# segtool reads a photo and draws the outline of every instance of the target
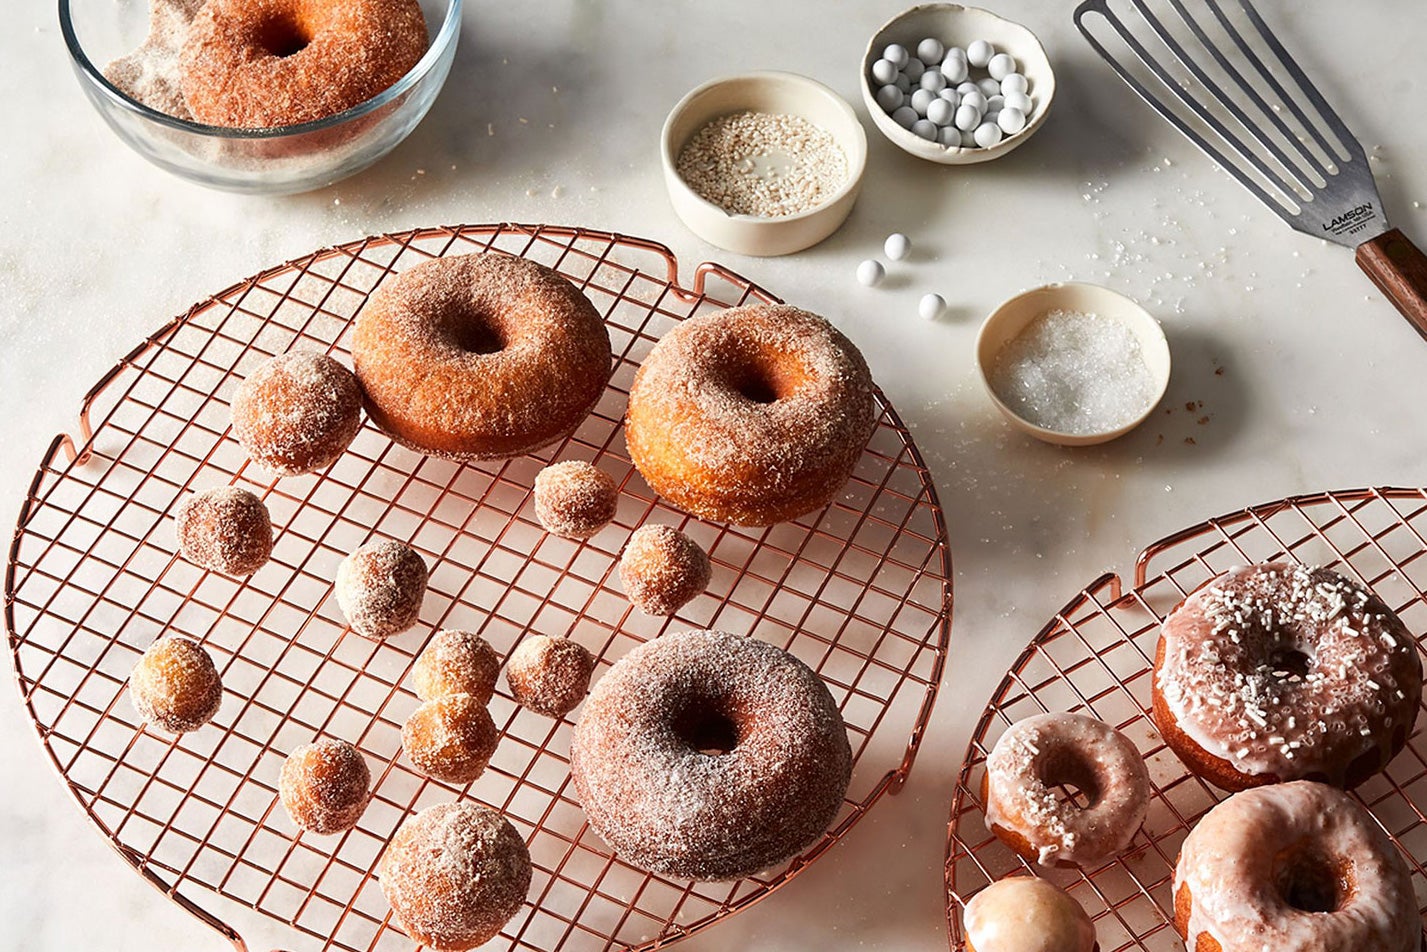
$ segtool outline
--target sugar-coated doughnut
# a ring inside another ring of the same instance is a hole
[[[1227,791],[1296,779],[1313,779],[1351,788],[1379,771],[1403,748],[1415,722],[1422,691],[1422,667],[1416,642],[1395,614],[1366,588],[1328,569],[1310,569],[1285,563],[1268,563],[1232,569],[1193,591],[1164,621],[1155,655],[1152,718],[1166,742],[1193,772]]]
[[[1215,806],[1189,833],[1182,846],[1174,874],[1175,924],[1189,949],[1198,952],[1420,952],[1422,927],[1408,865],[1374,820],[1357,802],[1337,789],[1321,783],[1296,781],[1254,788],[1237,794]]]
[[[1063,890],[1041,879],[1025,876],[1015,876],[992,883],[971,897],[962,912],[966,944],[964,952],[1097,952],[1098,946],[1093,922],[1080,904]]]
[[[205,124],[252,129],[275,128],[323,119],[365,102],[395,84],[420,61],[428,45],[426,24],[418,0],[208,0],[195,16],[179,56],[179,87],[192,118]]]
[[[367,638],[381,640],[412,628],[418,618],[428,579],[427,567],[418,553],[402,543],[384,539],[365,543],[345,558],[339,566],[335,586],[337,602],[353,631]]]
[[[409,717],[401,730],[403,748],[411,762],[430,777],[455,784],[464,784],[476,780],[485,770],[497,746],[500,735],[485,705],[468,694],[453,694],[424,702]]]
[[[267,562],[273,547],[273,532],[267,507],[255,494],[237,487],[221,486],[188,496],[178,509],[175,519],[176,536],[181,554],[190,562],[204,568],[236,576],[250,575]]]
[[[708,556],[700,546],[685,534],[665,525],[642,526],[634,532],[620,556],[618,571],[623,590],[632,603],[647,614],[663,616],[672,615],[691,600],[706,590],[711,578],[711,564]]]
[[[669,633],[631,650],[596,683],[579,717],[571,743],[571,779],[591,825],[624,860],[655,873],[700,880],[735,880],[789,859],[819,840],[839,813],[850,778],[851,754],[846,727],[827,687],[812,670],[788,652],[755,638],[715,631]]]
[[[452,694],[469,694],[482,704],[488,704],[494,691],[499,671],[500,661],[494,649],[481,637],[473,633],[459,630],[443,630],[437,632],[418,657],[412,669],[413,686],[418,697],[425,701]]]
[[[335,359],[323,354],[298,351],[277,355],[258,366],[240,385],[231,404],[233,434],[255,462],[270,472],[286,476],[313,472],[327,467],[339,457],[351,443],[361,426],[361,392],[354,375]]]
[[[279,778],[279,797],[292,820],[300,827],[314,833],[328,835],[347,831],[357,824],[368,803],[371,781],[370,769],[360,753],[352,744],[336,739],[324,738],[309,744],[301,745],[292,751],[284,761]]]
[[[352,356],[372,420],[397,441],[421,452],[454,459],[493,459],[520,455],[565,437],[580,424],[601,395],[612,370],[610,336],[597,310],[577,288],[557,272],[528,260],[493,252],[434,259],[411,268],[383,282],[356,317]]]
[[[843,488],[877,423],[872,379],[862,355],[851,342],[823,318],[787,305],[751,305],[689,318],[664,335],[642,362],[630,391],[625,435],[631,458],[648,485],[672,503],[701,518],[754,527],[791,519],[829,504]]]
[[[192,640],[179,636],[166,636],[154,642],[143,654],[130,674],[129,691],[133,706],[146,721],[174,734],[196,730],[211,720],[221,706],[222,694],[221,678],[207,650]]]
[[[534,634],[524,637],[511,653],[506,663],[506,677],[514,699],[524,707],[548,717],[560,718],[578,706],[587,694],[595,663],[594,656],[580,644],[569,639]]]
[[[583,539],[591,537],[615,518],[618,505],[618,487],[610,476],[591,464],[583,461],[569,460],[547,466],[537,474],[534,484],[535,511],[538,521],[548,531],[564,538]]]
[[[987,759],[982,791],[988,828],[1020,855],[1043,866],[1074,866],[1093,868],[1125,850],[1145,819],[1151,784],[1145,763],[1132,741],[1100,720],[1083,714],[1047,713],[1017,721],[1000,737]],[[1083,806],[1058,798],[1055,789],[1063,784],[1077,788],[1086,801]]]
[[[523,905],[533,874],[527,846],[513,826],[495,810],[467,801],[431,806],[401,824],[378,864],[379,883],[402,928],[411,938],[441,952],[475,948],[494,938]]]

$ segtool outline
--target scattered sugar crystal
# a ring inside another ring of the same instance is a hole
[[[1120,321],[1105,316],[1056,309],[1037,318],[996,354],[989,380],[997,396],[1018,416],[1036,425],[1061,433],[1080,435],[1100,433],[1119,428],[1140,416],[1154,399],[1155,383],[1134,333]]]

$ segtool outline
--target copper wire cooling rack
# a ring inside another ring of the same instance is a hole
[[[1120,577],[1105,574],[1071,600],[1036,637],[1002,682],[976,728],[952,800],[945,872],[952,949],[962,948],[961,907],[989,881],[1028,871],[1056,882],[1076,897],[1094,918],[1102,952],[1181,950],[1185,947],[1173,927],[1172,875],[1181,842],[1200,817],[1227,795],[1194,776],[1163,743],[1146,713],[1151,699],[1152,663],[1161,621],[1187,593],[1231,566],[1279,559],[1328,566],[1362,581],[1398,612],[1410,631],[1419,632],[1419,650],[1427,639],[1427,489],[1366,489],[1298,496],[1225,515],[1177,533],[1148,547],[1137,559],[1133,591],[1123,592]],[[987,755],[1008,725],[1039,712],[1077,710],[1088,712],[1123,731],[1145,755],[1153,788],[1147,819],[1126,853],[1096,870],[1047,871],[1022,861],[987,830],[981,793]],[[1427,897],[1427,741],[1419,730],[1387,770],[1353,791],[1408,859],[1419,901]]]
[[[402,951],[413,947],[392,920],[372,869],[402,819],[431,804],[466,796],[501,810],[527,839],[536,869],[528,904],[487,948],[553,950],[650,949],[689,935],[770,894],[824,852],[908,775],[935,696],[947,648],[951,602],[950,560],[942,517],[926,467],[892,407],[879,396],[880,424],[843,496],[822,512],[761,531],[703,523],[661,503],[627,462],[621,426],[628,385],[651,344],[682,318],[722,305],[775,298],[716,264],[699,265],[690,290],[680,287],[673,253],[653,242],[580,229],[506,224],[418,230],[345,244],[272,269],[199,303],[130,353],[84,399],[77,438],[56,437],[30,485],[10,552],[4,610],[21,691],[47,754],[90,819],[141,876],[243,950],[243,939],[206,906],[216,893],[293,926],[293,948]],[[399,728],[416,703],[404,675],[431,632],[440,627],[475,629],[504,656],[526,630],[573,636],[599,655],[601,672],[637,644],[672,628],[715,627],[752,634],[789,649],[819,672],[842,707],[856,758],[849,796],[833,828],[800,858],[755,878],[700,885],[647,874],[621,861],[588,829],[568,782],[569,720],[554,721],[517,708],[502,686],[490,709],[505,734],[489,770],[466,789],[435,782],[415,772],[400,754]],[[229,432],[228,401],[241,378],[270,355],[301,347],[347,357],[350,320],[384,277],[429,257],[490,250],[527,257],[557,269],[583,289],[607,320],[618,359],[611,385],[586,423],[560,446],[500,464],[462,465],[412,454],[368,426],[325,474],[275,480],[250,465]],[[433,568],[419,628],[380,645],[347,633],[331,593],[340,558],[372,534],[409,541]],[[204,572],[176,557],[171,515],[186,493],[222,484],[241,484],[265,498],[277,530],[273,561],[245,581]],[[357,743],[374,770],[374,798],[357,828],[336,838],[300,835],[276,800],[276,783],[285,752],[324,734]],[[222,672],[226,698],[213,724],[177,739],[145,728],[126,697],[126,676],[146,645],[170,630],[203,640]],[[649,521],[684,527],[711,554],[713,586],[672,619],[650,618],[629,607],[613,577],[617,556],[630,530]],[[538,468],[557,457],[591,459],[621,483],[617,521],[585,544],[545,535],[533,517],[530,490]],[[704,291],[710,277],[728,287],[721,300]]]

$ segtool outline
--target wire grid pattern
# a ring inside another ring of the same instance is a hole
[[[1187,594],[1232,566],[1275,560],[1332,568],[1367,585],[1398,613],[1423,649],[1427,628],[1427,489],[1364,489],[1299,496],[1226,515],[1182,531],[1148,547],[1137,559],[1135,590],[1122,594],[1119,577],[1106,574],[1076,596],[1039,634],[1010,670],[977,725],[952,801],[945,872],[952,949],[962,948],[961,907],[981,888],[1008,875],[1030,872],[1066,888],[1093,917],[1103,952],[1182,950],[1184,946],[1173,925],[1172,876],[1181,843],[1199,818],[1228,795],[1193,775],[1161,740],[1147,712],[1151,702],[1152,665],[1161,621]],[[1043,869],[1023,861],[987,830],[982,793],[986,757],[1009,724],[1045,711],[1085,711],[1116,727],[1135,743],[1149,766],[1152,794],[1146,821],[1125,853],[1100,868],[1088,871]],[[1351,793],[1370,811],[1409,862],[1419,903],[1427,897],[1427,744],[1419,730],[1386,769]]]
[[[5,611],[21,692],[53,762],[91,819],[145,877],[240,947],[242,938],[197,903],[206,888],[296,927],[296,948],[411,949],[392,918],[372,869],[401,820],[433,803],[468,797],[501,810],[527,839],[536,870],[527,905],[488,948],[552,950],[650,948],[681,938],[768,894],[832,844],[909,770],[939,683],[950,628],[950,557],[932,483],[904,427],[879,393],[880,425],[841,498],[824,511],[764,530],[701,523],[660,502],[628,462],[620,427],[633,372],[654,341],[684,317],[726,304],[774,298],[714,264],[697,273],[725,279],[734,292],[726,303],[677,287],[673,254],[651,242],[577,229],[494,224],[423,230],[354,242],[275,268],[199,304],[126,358],[86,399],[79,463],[62,459],[69,438],[56,438],[31,487],[11,550]],[[856,759],[851,789],[835,826],[801,858],[757,877],[732,883],[698,884],[650,875],[619,860],[587,826],[567,777],[572,721],[544,718],[516,706],[502,683],[489,708],[504,737],[486,774],[464,789],[425,778],[401,757],[400,726],[417,704],[405,674],[431,633],[444,626],[475,630],[504,657],[526,630],[575,637],[599,657],[596,677],[634,646],[669,629],[715,627],[754,635],[788,649],[817,670],[842,708]],[[230,433],[228,401],[241,379],[270,355],[302,347],[347,357],[351,319],[382,278],[430,257],[477,251],[514,253],[556,268],[582,288],[607,320],[618,364],[595,412],[562,445],[501,463],[463,465],[413,454],[368,425],[327,473],[276,480],[250,464]],[[432,569],[418,628],[380,644],[347,633],[330,584],[342,557],[372,535],[412,543]],[[232,482],[264,497],[276,529],[273,561],[246,580],[205,572],[177,557],[171,515],[188,492]],[[213,724],[177,739],[145,727],[126,696],[126,676],[145,647],[165,632],[181,632],[204,643],[222,672],[226,698]],[[299,833],[278,803],[275,788],[285,752],[322,735],[356,743],[373,767],[374,794],[359,826],[335,838]],[[631,609],[613,571],[628,533],[650,521],[680,526],[708,551],[715,567],[711,588],[670,620]],[[531,488],[538,469],[558,457],[592,460],[621,485],[616,522],[583,544],[545,534],[534,518]],[[653,251],[658,277],[626,262]]]

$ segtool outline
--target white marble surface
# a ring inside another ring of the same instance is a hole
[[[0,41],[0,421],[0,508],[11,518],[49,438],[70,426],[84,389],[139,339],[193,302],[269,264],[366,233],[430,224],[508,220],[579,224],[647,236],[669,244],[687,265],[712,257],[837,322],[861,347],[930,461],[948,515],[956,569],[956,612],[947,684],[908,789],[882,805],[832,854],[766,903],[685,944],[684,949],[894,948],[924,952],[946,948],[941,871],[948,794],[973,720],[1011,659],[1054,610],[1103,569],[1126,567],[1140,548],[1172,530],[1229,509],[1299,491],[1376,484],[1420,485],[1427,406],[1427,347],[1357,271],[1348,251],[1291,233],[1136,102],[1072,31],[1069,3],[1003,0],[995,6],[1039,31],[1059,72],[1059,105],[1036,140],[997,164],[949,169],[912,160],[872,132],[866,189],[848,224],[823,246],[780,260],[727,256],[697,240],[671,215],[657,168],[656,136],[666,110],[690,86],[718,74],[773,66],[816,76],[857,104],[856,64],[864,41],[897,2],[647,3],[625,0],[501,5],[473,0],[451,80],[425,124],[380,166],[325,191],[277,200],[205,192],[150,167],[120,144],[91,110],[71,75],[51,4],[11,4]],[[1110,447],[1066,452],[1010,434],[971,377],[971,346],[980,317],[1015,290],[1066,277],[1104,282],[1140,298],[1162,317],[1176,362],[1165,414]],[[0,804],[0,949],[222,949],[222,941],[140,882],[90,829],[48,768],[13,689],[0,690],[0,738],[7,792]],[[1416,0],[1333,6],[1262,0],[1267,14],[1369,147],[1387,206],[1397,225],[1427,241],[1427,123],[1420,122],[1427,93],[1427,19]],[[852,271],[894,229],[911,234],[917,251],[879,290],[858,288]],[[281,946],[288,933],[267,919],[230,912],[255,950]],[[933,324],[917,319],[916,300],[929,289],[946,295],[950,313]],[[1203,400],[1204,426],[1182,407]]]

